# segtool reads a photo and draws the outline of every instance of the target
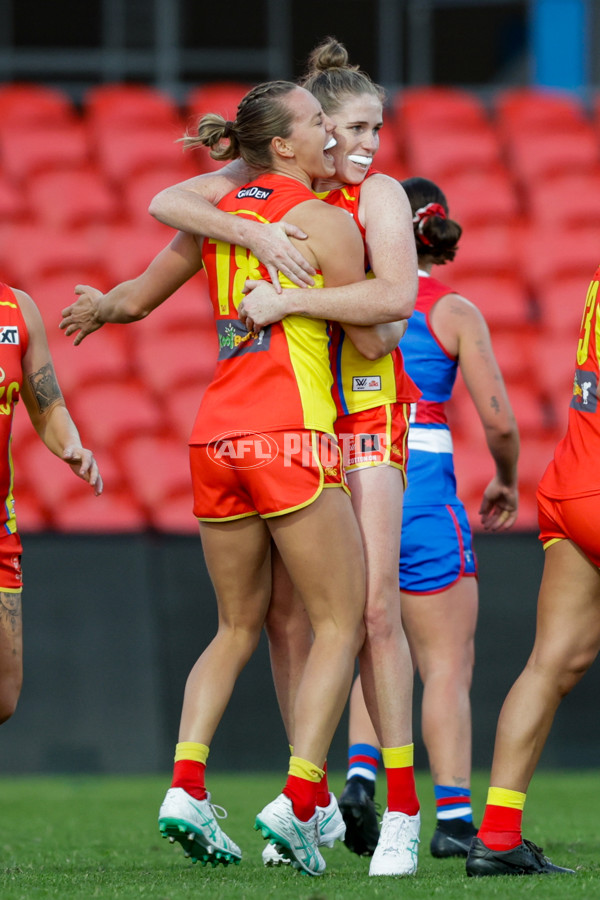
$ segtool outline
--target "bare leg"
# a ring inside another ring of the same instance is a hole
[[[470,787],[471,767],[471,722],[470,691],[474,658],[474,638],[477,616],[478,597],[477,582],[474,577],[466,577],[441,593],[416,595],[402,594],[402,613],[405,629],[424,687],[422,705],[422,730],[434,783],[465,788]]]
[[[350,745],[358,743],[368,744],[375,747],[379,747],[379,742],[365,703],[362,687],[360,674],[355,680],[351,690],[350,701],[349,732],[349,741]]]
[[[513,686],[503,705],[498,725],[491,778],[492,786],[526,793],[552,724],[555,713],[562,699],[585,674],[600,649],[600,572],[572,542],[563,539],[546,550],[543,576],[538,599],[537,629],[533,651],[524,670]]]
[[[381,745],[385,747],[399,747],[412,743],[412,700],[413,668],[409,647],[402,625],[398,581],[398,565],[402,516],[403,480],[400,470],[389,466],[379,466],[368,469],[361,469],[349,474],[353,505],[359,522],[365,551],[367,578],[367,596],[365,614],[367,636],[359,656],[362,686],[367,706]]]
[[[270,659],[273,679],[281,714],[289,743],[293,745],[294,741],[293,712],[299,686],[312,643],[312,630],[309,617],[303,604],[293,585],[277,549],[272,546],[272,590],[271,601],[265,623],[269,644]]]
[[[230,698],[238,675],[252,654],[259,640],[270,598],[270,537],[265,523],[256,516],[229,523],[200,523],[200,532],[207,566],[217,597],[219,624],[217,633],[191,670],[186,684],[179,736],[179,741],[191,741],[209,745]]]
[[[16,708],[21,689],[23,676],[22,643],[22,616],[21,593],[0,592],[0,723],[4,722],[12,716]]]
[[[338,488],[324,490],[316,501],[306,508],[285,516],[268,520],[273,537],[309,617],[315,635],[297,693],[294,711],[294,754],[322,767],[332,738],[347,700],[354,668],[355,658],[363,639],[362,619],[364,607],[364,566],[360,535],[347,494]]]

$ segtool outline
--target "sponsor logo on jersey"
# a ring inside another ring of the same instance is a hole
[[[218,360],[234,358],[246,353],[260,352],[269,349],[271,333],[270,325],[258,332],[248,332],[239,320],[220,319],[216,322],[219,346]]]
[[[381,376],[354,376],[352,380],[352,392],[371,391],[377,391],[381,390]]]
[[[570,407],[583,412],[595,413],[597,411],[598,399],[598,380],[597,373],[578,369],[575,372],[573,387],[573,394]]]
[[[269,189],[258,186],[253,186],[248,188],[242,188],[236,195],[236,199],[253,198],[259,200],[266,200],[272,193],[274,189]]]
[[[20,340],[19,331],[17,326],[0,326],[0,345],[20,345]]]

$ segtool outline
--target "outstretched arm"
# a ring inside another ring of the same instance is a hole
[[[519,437],[517,425],[498,364],[494,355],[488,327],[482,314],[472,303],[457,295],[448,295],[438,302],[433,312],[432,321],[437,334],[440,323],[446,330],[453,328],[456,335],[457,353],[462,374],[483,426],[487,445],[496,466],[496,474],[485,489],[479,512],[484,529],[488,531],[506,530],[514,524],[518,511],[517,467],[519,452]]]
[[[31,421],[39,436],[50,450],[69,465],[74,473],[92,486],[97,496],[103,491],[103,481],[91,450],[83,448],[78,431],[67,409],[57,381],[47,341],[46,333],[40,313],[31,297],[22,291],[14,290],[24,317],[29,335],[29,344],[23,359],[23,379],[21,393]]]
[[[286,276],[292,283],[300,285],[312,285],[315,271],[299,250],[289,241],[289,236],[302,240],[306,238],[305,232],[286,221],[268,224],[232,215],[215,207],[224,195],[256,178],[258,174],[252,170],[242,160],[237,160],[215,173],[206,173],[165,189],[152,199],[149,209],[150,214],[166,225],[196,235],[208,236],[250,249],[254,256],[265,265],[273,282],[279,291],[278,271]]]
[[[202,265],[201,253],[196,240],[192,235],[178,233],[168,246],[161,251],[140,276],[117,285],[105,294],[88,285],[77,285],[75,291],[79,296],[77,301],[63,310],[60,326],[67,336],[75,334],[74,344],[78,345],[89,335],[108,322],[119,323],[129,323],[143,318],[162,303],[186,281],[199,271]]]

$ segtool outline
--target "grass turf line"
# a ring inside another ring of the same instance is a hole
[[[538,897],[563,899],[600,897],[600,823],[597,814],[598,773],[576,771],[550,772],[539,770],[529,792],[524,819],[526,837],[541,845],[556,863],[579,869],[576,877],[495,878],[467,879],[463,860],[434,860],[427,849],[434,825],[433,789],[427,773],[417,774],[423,824],[417,877],[401,879],[368,877],[369,859],[360,859],[338,843],[333,850],[323,850],[329,868],[320,879],[303,876],[289,868],[265,869],[260,858],[264,842],[253,828],[255,814],[282,789],[282,775],[209,773],[209,787],[216,803],[224,806],[230,815],[220,824],[242,848],[243,859],[239,866],[202,867],[185,860],[180,845],[172,845],[160,837],[157,824],[158,810],[170,777],[69,776],[0,778],[1,815],[0,862],[0,897],[4,900],[91,898],[152,898],[156,900],[188,900],[201,894],[203,900],[343,900],[415,898],[509,898],[536,893]],[[488,776],[477,772],[473,780],[474,809],[477,823],[482,815]],[[343,774],[330,774],[331,788],[339,794],[343,785]]]

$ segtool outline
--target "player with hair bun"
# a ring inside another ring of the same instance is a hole
[[[405,630],[423,683],[422,728],[434,784],[438,823],[429,848],[435,857],[465,856],[476,830],[473,825],[470,792],[471,758],[471,719],[469,695],[474,661],[474,638],[478,606],[477,567],[468,518],[456,491],[452,439],[443,405],[450,399],[459,367],[478,412],[496,472],[484,492],[480,509],[482,527],[490,532],[510,528],[517,517],[517,462],[519,445],[517,427],[491,345],[488,328],[478,308],[433,276],[432,269],[453,260],[463,230],[449,215],[447,200],[437,184],[418,176],[402,182],[412,207],[414,234],[419,263],[419,290],[416,307],[401,344],[407,370],[423,393],[410,414],[408,484],[404,502],[399,577],[401,607]],[[359,680],[352,689],[348,780],[339,801],[347,824],[347,845],[357,853],[372,853],[377,835],[377,821],[372,798],[380,749],[366,711]]]

